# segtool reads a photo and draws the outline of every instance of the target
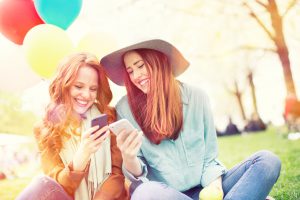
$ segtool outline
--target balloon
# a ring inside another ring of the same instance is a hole
[[[55,25],[65,30],[69,27],[79,14],[82,6],[82,0],[35,0],[34,3],[36,9],[39,15],[46,23]]]
[[[38,15],[36,11],[32,0],[0,0],[0,31],[6,38],[19,45],[22,45],[25,36],[28,31],[33,27],[39,24],[43,24],[44,23]]]
[[[117,48],[117,45],[113,37],[105,33],[101,32],[90,32],[82,37],[79,42],[77,48],[77,50],[84,51],[91,53],[92,53],[97,56],[98,59],[102,58],[102,57],[111,52]]]
[[[47,24],[43,24],[35,27],[30,30],[27,34],[24,40],[25,57],[33,70],[34,71],[41,76],[47,78],[51,77],[54,73],[60,60],[66,55],[70,53],[73,49],[72,41],[68,36],[65,31],[53,25]]]

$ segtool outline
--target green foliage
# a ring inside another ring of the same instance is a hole
[[[32,113],[28,111],[23,111],[22,108],[21,100],[19,96],[2,92],[0,92],[0,132],[5,133],[15,133],[25,135],[31,135],[32,133],[32,128],[37,119],[35,115]]]

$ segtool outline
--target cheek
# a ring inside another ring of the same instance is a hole
[[[143,69],[143,74],[148,76],[148,72],[145,66]]]
[[[94,101],[97,97],[97,92],[92,92],[91,95],[91,96]]]
[[[69,90],[69,93],[70,97],[74,96],[76,93],[76,89],[72,88]]]
[[[130,74],[129,77],[130,81],[133,82],[134,82],[134,79],[133,74]]]

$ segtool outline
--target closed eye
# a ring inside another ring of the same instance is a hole
[[[142,63],[142,64],[137,67],[140,68],[144,67],[144,63]]]
[[[98,88],[90,88],[90,91],[94,91],[93,92],[98,90],[96,89]]]

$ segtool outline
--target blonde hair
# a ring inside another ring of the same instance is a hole
[[[114,108],[110,107],[109,104],[112,98],[112,94],[109,85],[105,72],[95,56],[87,53],[78,53],[66,57],[60,64],[56,74],[49,87],[49,92],[51,100],[46,109],[46,113],[43,119],[42,125],[37,129],[35,133],[37,137],[40,149],[47,151],[53,151],[55,155],[58,155],[62,147],[62,136],[68,136],[71,134],[78,134],[77,131],[82,119],[80,115],[75,115],[73,111],[70,94],[70,88],[75,80],[80,67],[85,66],[91,67],[97,71],[98,77],[98,84],[97,95],[95,104],[101,113],[107,113],[109,122],[115,121],[115,112]]]
[[[131,110],[137,122],[142,129],[147,138],[153,143],[159,144],[164,138],[177,139],[183,124],[182,103],[179,85],[172,73],[172,66],[170,66],[167,56],[159,51],[148,49],[139,49],[135,50],[143,59],[148,72],[150,76],[150,90],[146,95],[132,83],[127,73],[125,77],[125,85],[127,89],[128,99]]]

